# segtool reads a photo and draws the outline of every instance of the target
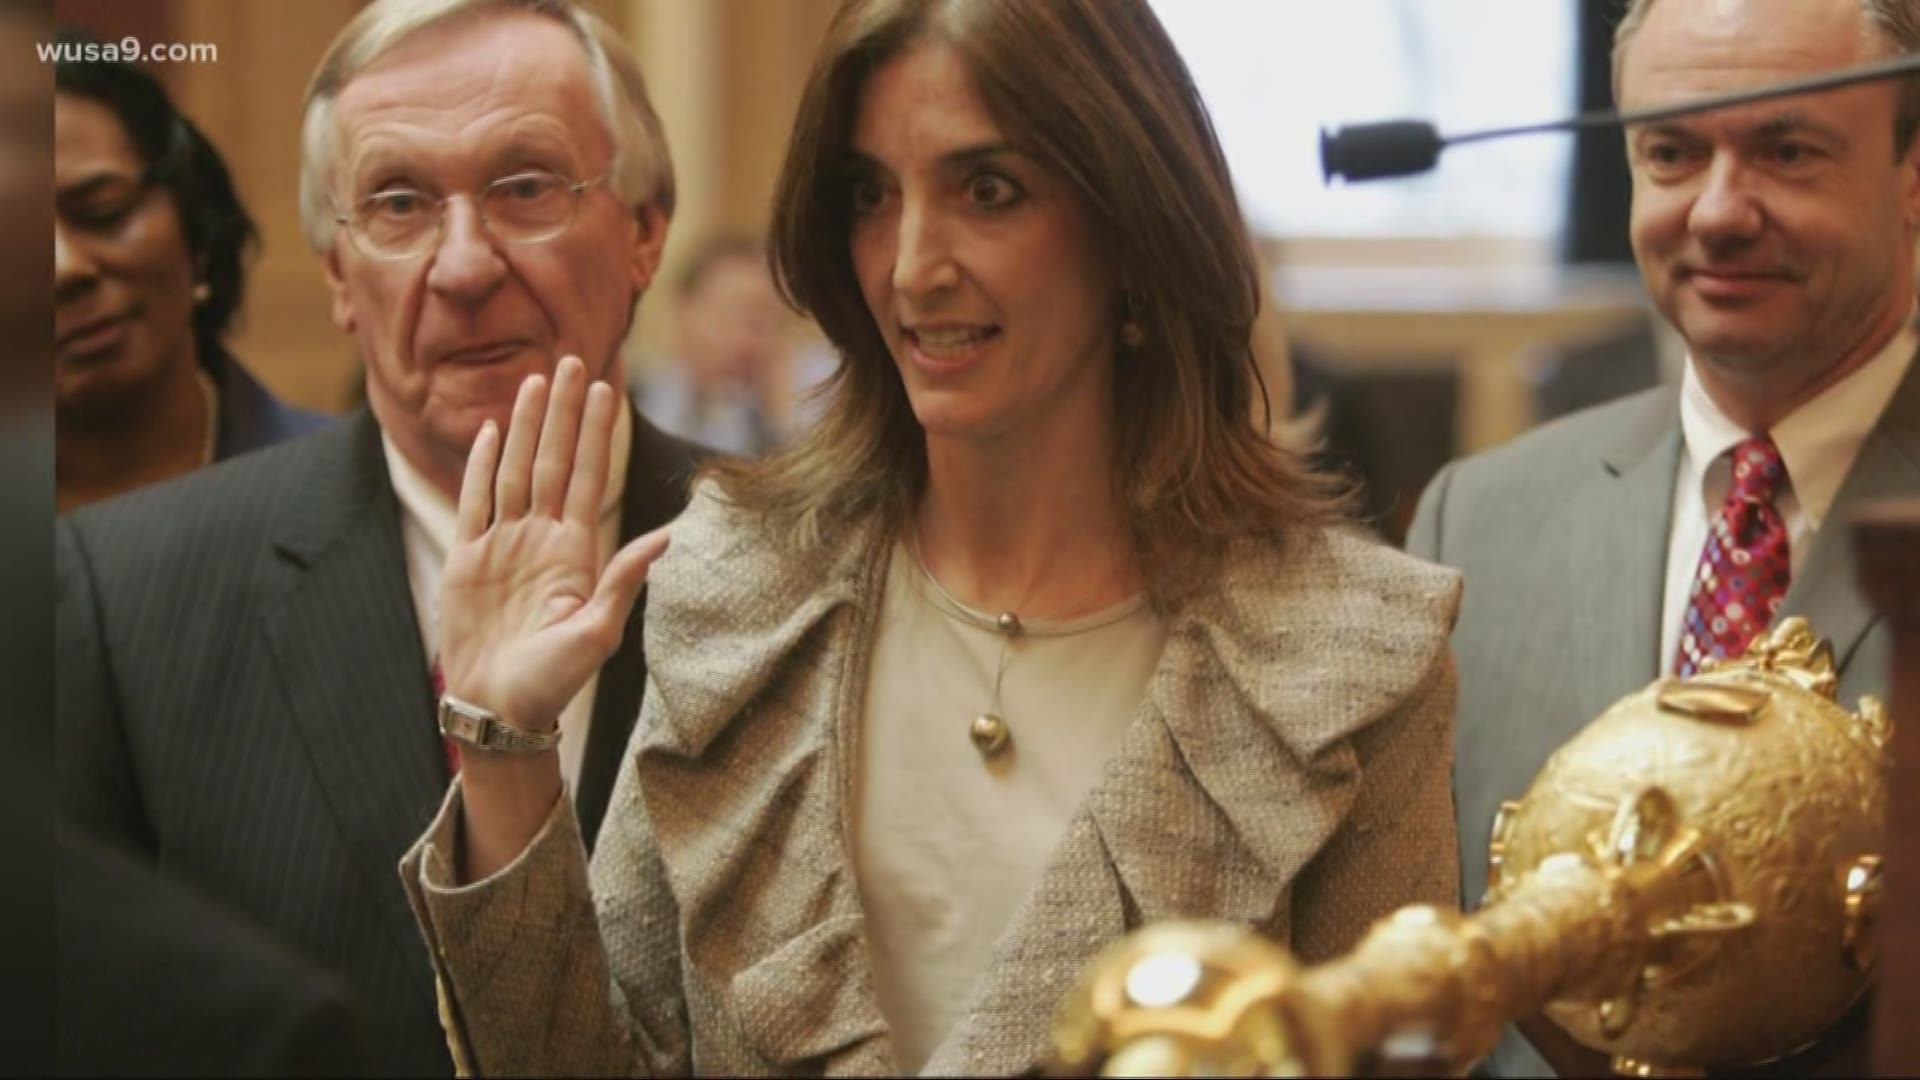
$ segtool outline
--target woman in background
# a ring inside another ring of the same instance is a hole
[[[667,538],[643,537],[596,574],[591,532],[618,395],[571,362],[524,387],[506,433],[483,431],[471,456],[441,599],[446,706],[538,745],[567,699],[608,654],[644,579],[649,684],[642,716],[590,870],[551,750],[470,750],[441,814],[401,869],[446,988],[456,1054],[480,1074],[1019,1074],[1043,1062],[1056,1006],[1100,947],[1149,921],[1194,916],[1254,925],[1310,960],[1349,948],[1369,923],[1406,903],[1457,901],[1450,786],[1454,576],[1352,536],[1332,488],[1266,433],[1250,341],[1261,290],[1224,159],[1188,73],[1145,0],[847,0],[833,21],[802,102],[776,200],[772,257],[783,289],[842,353],[821,420],[793,447],[762,461],[718,466]]]
[[[63,512],[315,429],[325,418],[278,403],[225,349],[222,342],[243,302],[245,256],[258,237],[217,151],[173,105],[155,78],[133,65],[113,61],[61,59],[55,65],[55,390],[57,503]],[[71,47],[92,40],[70,29],[56,38]]]

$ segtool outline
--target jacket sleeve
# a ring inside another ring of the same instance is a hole
[[[55,613],[55,717],[59,803],[62,813],[88,830],[140,851],[152,852],[156,843],[143,807],[111,669],[91,559],[80,534],[67,518],[55,522],[54,542],[57,598]]]
[[[1458,841],[1451,786],[1453,724],[1457,679],[1450,649],[1439,650],[1424,679],[1392,715],[1353,736],[1362,773],[1360,790],[1342,828],[1296,883],[1292,945],[1303,961],[1325,960],[1353,948],[1372,921],[1408,904],[1427,903],[1457,910],[1459,897]]]
[[[588,1076],[688,1075],[691,1071],[677,911],[631,767],[626,767],[616,786],[590,870],[571,800],[562,797],[536,839],[517,860],[487,880],[461,886],[454,873],[460,840],[461,790],[457,779],[429,831],[401,861],[401,876],[435,965],[442,1018],[456,1063],[465,1076],[549,1075]],[[640,723],[646,725],[658,699],[650,686]]]

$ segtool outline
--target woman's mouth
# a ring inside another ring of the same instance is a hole
[[[134,316],[130,313],[91,321],[59,335],[56,346],[56,355],[59,360],[71,361],[106,352],[120,345],[133,321]]]
[[[930,374],[949,375],[968,368],[979,359],[985,348],[1000,336],[1000,328],[992,326],[966,326],[962,327],[935,327],[903,328],[903,336],[914,365]]]

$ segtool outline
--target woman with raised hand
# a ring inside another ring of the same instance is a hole
[[[1349,947],[1371,921],[1408,902],[1458,899],[1450,787],[1454,577],[1352,535],[1333,488],[1265,434],[1249,337],[1259,303],[1258,276],[1226,166],[1190,77],[1145,0],[846,0],[832,23],[803,100],[775,204],[773,261],[786,296],[817,320],[842,355],[819,425],[779,455],[715,468],[671,534],[638,540],[596,576],[589,524],[609,439],[613,395],[570,363],[524,388],[506,434],[483,434],[471,460],[441,601],[450,731],[511,749],[467,748],[460,780],[402,872],[440,969],[455,1046],[483,1074],[1017,1074],[1043,1062],[1056,1006],[1100,947],[1150,920],[1201,916],[1256,926],[1311,960]],[[649,689],[590,869],[547,742],[560,704],[612,649],[627,608],[647,578]]]

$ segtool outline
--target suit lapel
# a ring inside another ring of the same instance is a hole
[[[1916,358],[1863,446],[1786,596],[1780,614],[1807,616],[1817,634],[1831,642],[1839,671],[1844,672],[1853,652],[1877,617],[1857,586],[1849,523],[1853,512],[1882,497],[1911,496],[1920,490],[1920,357]]]
[[[592,851],[639,712],[647,672],[642,629],[646,602],[644,592],[631,613],[619,648],[601,670],[575,799],[577,815],[588,851]],[[622,544],[673,520],[683,510],[696,461],[685,446],[660,432],[636,411],[631,414],[631,444],[619,535]]]
[[[378,428],[365,410],[321,438],[306,475],[293,478],[273,522],[263,623],[297,735],[302,739],[325,799],[370,897],[402,949],[418,949],[418,932],[394,876],[399,857],[430,821],[448,780],[432,718],[430,678],[411,601],[396,502],[387,479]],[[418,974],[423,989],[431,983],[424,964]]]
[[[1582,644],[1567,657],[1567,673],[1578,690],[1578,707],[1570,720],[1580,726],[1631,689],[1647,685],[1667,666],[1659,654],[1668,537],[1681,443],[1675,394],[1667,391],[1648,396],[1644,408],[1632,417],[1599,463],[1602,474],[1573,500],[1567,542],[1574,635]]]

